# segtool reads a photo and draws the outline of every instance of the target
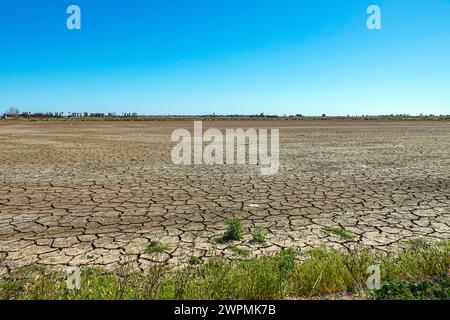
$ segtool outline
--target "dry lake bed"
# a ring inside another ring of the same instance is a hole
[[[227,218],[239,216],[245,228],[245,238],[236,244],[249,251],[251,256],[274,252],[286,247],[295,247],[303,250],[323,244],[344,248],[360,246],[394,252],[411,239],[424,238],[432,241],[450,238],[450,121],[276,120],[216,120],[203,122],[204,128],[280,128],[280,171],[274,176],[261,176],[256,165],[202,165],[182,166],[172,164],[170,134],[177,128],[193,129],[193,121],[160,121],[0,121],[0,255],[3,271],[29,264],[40,264],[50,266],[101,266],[112,268],[125,261],[143,270],[155,261],[167,261],[174,264],[182,263],[194,256],[203,259],[213,255],[232,259],[236,255],[227,244],[219,244],[214,240],[225,232]],[[266,243],[258,244],[251,241],[254,228],[260,228],[268,234]],[[167,246],[164,253],[145,253],[145,247],[156,241]],[[328,231],[327,227],[345,229],[352,237],[343,237]]]

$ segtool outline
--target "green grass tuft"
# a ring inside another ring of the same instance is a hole
[[[202,259],[199,257],[195,256],[191,256],[188,262],[191,265],[198,265],[202,264]]]
[[[335,226],[337,227],[324,227],[323,230],[329,234],[338,236],[346,240],[351,240],[355,238],[355,235],[348,231],[343,228],[339,227]]]
[[[252,236],[252,242],[261,244],[265,244],[266,242],[266,234],[262,228],[257,228],[253,231]]]
[[[163,253],[167,251],[168,250],[168,246],[158,241],[152,241],[149,246],[148,245],[144,251],[144,252],[149,254],[158,253]]]
[[[225,243],[231,241],[238,241],[243,239],[243,234],[244,236],[242,223],[239,218],[231,218],[226,221],[227,225],[227,229],[224,235],[220,238],[216,239],[216,242],[221,243]]]
[[[247,249],[245,249],[235,245],[232,245],[228,246],[228,249],[232,251],[235,255],[243,257],[246,257],[250,255],[250,251]]]

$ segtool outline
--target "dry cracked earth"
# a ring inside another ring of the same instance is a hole
[[[178,166],[171,163],[170,154],[173,144],[170,140],[170,133],[177,128],[193,129],[193,121],[168,121],[118,122],[89,121],[45,122],[0,122],[0,253],[3,272],[28,264],[40,264],[54,267],[91,265],[112,268],[126,261],[143,270],[154,262],[183,263],[192,256],[206,258],[214,254],[232,259],[234,253],[224,244],[217,244],[214,240],[225,232],[227,218],[241,217],[247,233],[239,245],[250,250],[252,256],[292,246],[303,249],[325,244],[343,248],[362,246],[388,251],[400,249],[409,239],[422,238],[433,240],[450,239],[450,121],[350,121],[266,120],[206,121],[204,127],[280,128],[280,172],[273,176],[261,176],[257,166],[246,165]],[[344,239],[323,230],[328,226],[339,226],[355,235],[354,239]],[[250,233],[257,226],[267,231],[267,242],[263,244],[252,243]],[[168,245],[165,253],[150,254],[143,252],[152,240]]]

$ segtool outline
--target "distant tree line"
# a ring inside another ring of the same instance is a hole
[[[114,117],[112,118],[121,117],[138,117],[138,113],[124,113],[120,114],[112,113],[95,113],[83,112],[81,113],[77,112],[73,112],[64,114],[63,112],[44,112],[46,113],[39,112],[35,113],[29,112],[20,112],[18,108],[12,107],[5,111],[2,117],[3,119],[14,118],[75,118],[99,118]]]
[[[67,113],[59,112],[47,112],[43,113],[39,112],[35,113],[29,112],[21,112],[17,107],[11,107],[0,117],[3,119],[14,119],[18,118],[31,119],[64,118],[94,118],[117,119],[138,119],[138,120],[171,118],[182,119],[190,119],[194,118],[213,119],[215,118],[220,119],[247,118],[245,119],[258,118],[301,118],[314,119],[316,118],[324,120],[331,119],[362,119],[366,120],[375,119],[388,119],[411,118],[442,118],[449,119],[450,115],[445,115],[421,114],[418,116],[414,116],[407,114],[373,115],[368,115],[354,116],[350,115],[342,116],[328,116],[324,113],[319,116],[304,116],[303,114],[289,115],[267,115],[262,113],[251,115],[236,114],[220,115],[213,114],[207,115],[140,115],[136,113],[102,113],[80,112],[71,112]]]

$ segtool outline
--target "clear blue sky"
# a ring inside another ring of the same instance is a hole
[[[253,114],[263,112],[267,114],[360,114],[421,113],[450,114],[450,0],[308,0],[70,0],[0,0],[0,113],[13,105],[25,111],[134,112],[145,114]],[[82,12],[82,31],[69,31],[66,27],[66,7],[71,4],[80,5]],[[366,10],[369,4],[378,4],[382,10],[382,30],[371,31],[366,28]]]

